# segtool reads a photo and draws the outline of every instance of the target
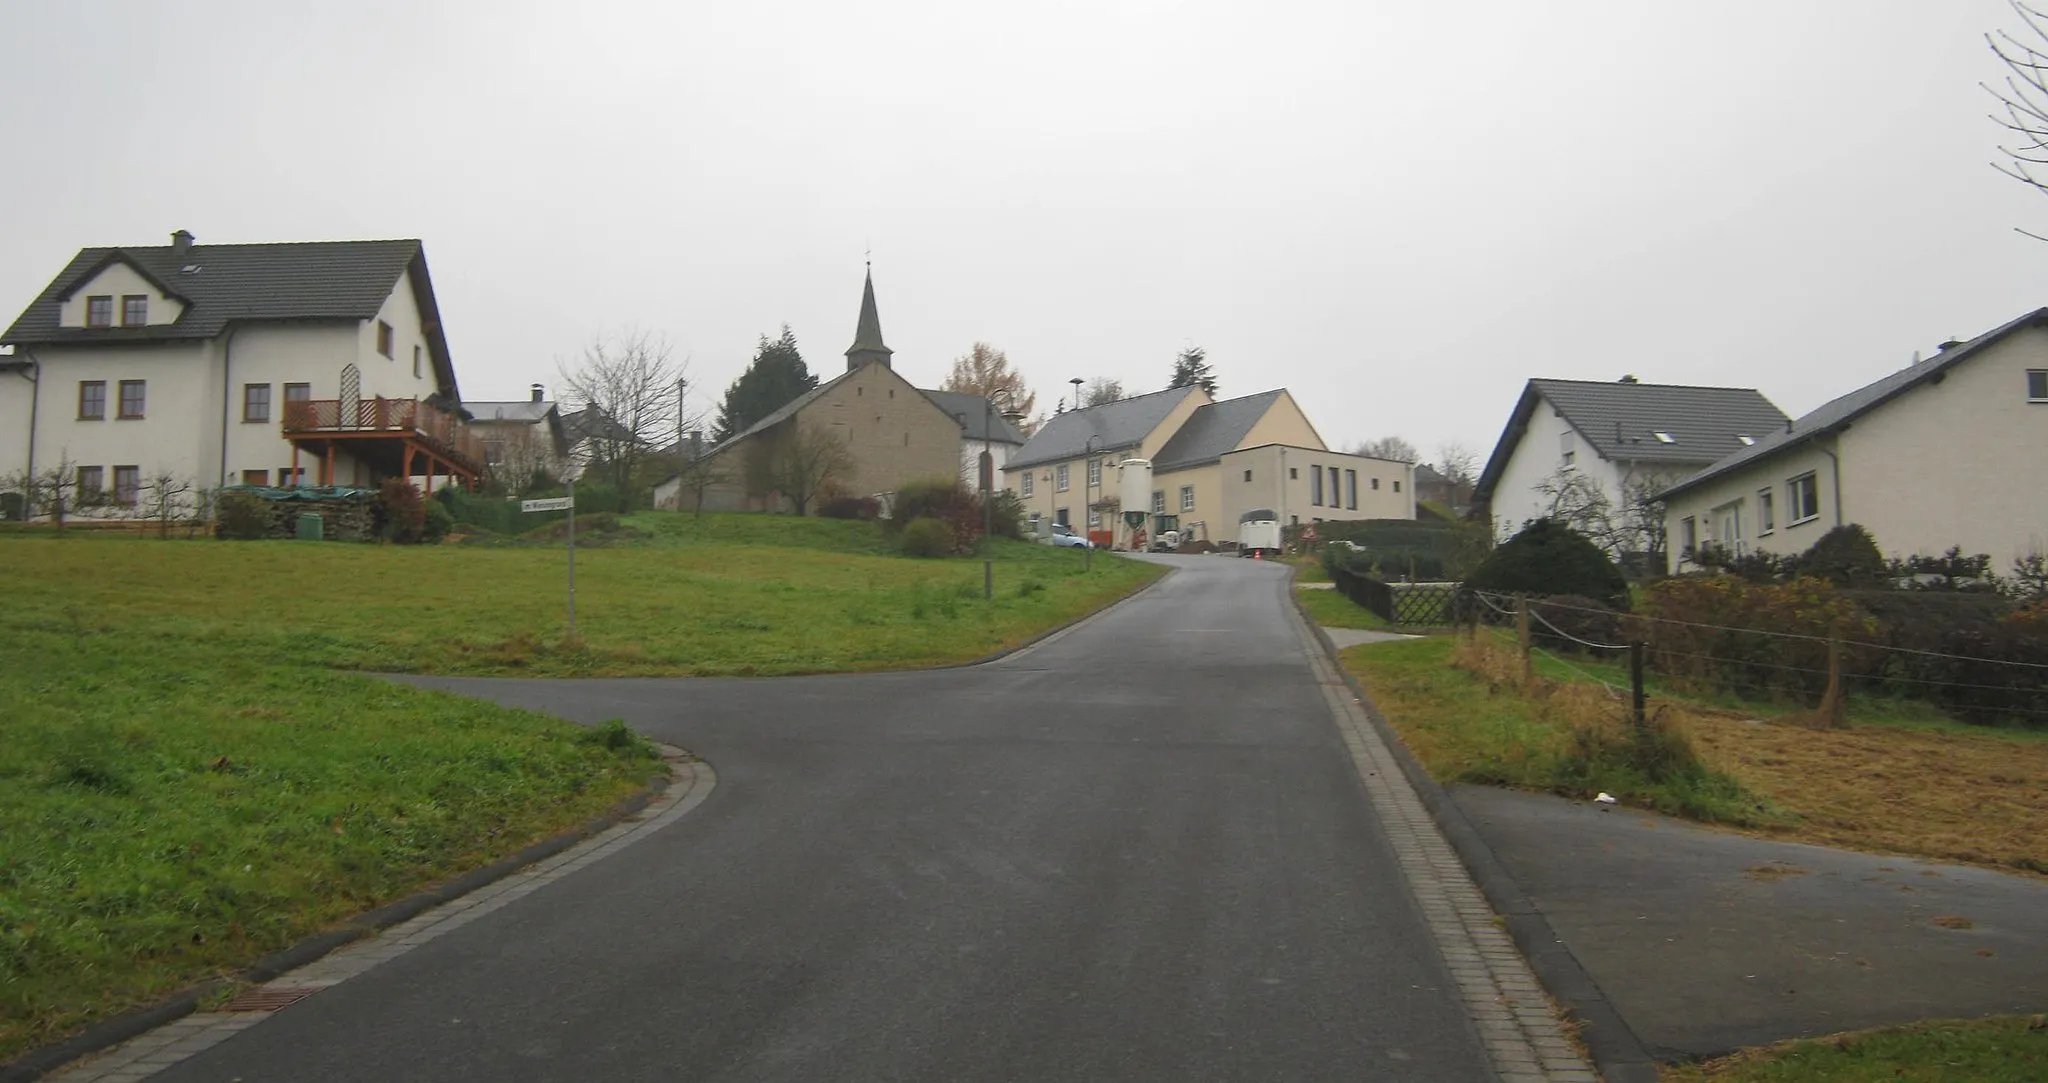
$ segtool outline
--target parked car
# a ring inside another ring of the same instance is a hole
[[[1092,548],[1092,545],[1086,538],[1076,534],[1069,525],[1053,522],[1050,529],[1049,543],[1056,547]]]

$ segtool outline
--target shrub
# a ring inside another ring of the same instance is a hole
[[[1021,498],[1005,489],[994,493],[990,503],[989,514],[990,532],[995,536],[1022,540],[1025,514]]]
[[[430,543],[440,542],[452,529],[455,523],[452,514],[444,503],[437,500],[426,502],[421,540]]]
[[[1629,601],[1628,585],[1619,567],[1594,543],[1562,523],[1541,518],[1489,553],[1465,582],[1467,588],[1480,591],[1540,595],[1573,595],[1595,599],[1616,609],[1626,609]]]
[[[1913,589],[1952,591],[1994,588],[1997,578],[1991,570],[1991,558],[1987,553],[1964,557],[1960,546],[1953,546],[1942,556],[1915,555],[1888,567],[1888,577],[1894,580],[1911,578]]]
[[[1781,584],[1753,584],[1731,576],[1667,579],[1647,588],[1641,614],[1652,619],[1640,622],[1653,667],[1679,678],[1749,696],[1785,694],[1804,699],[1818,696],[1825,688],[1831,637],[1852,646],[1874,641],[1879,624],[1849,598],[1839,595],[1825,580],[1803,577]]]
[[[908,556],[932,558],[949,556],[953,551],[953,532],[946,522],[929,516],[923,516],[910,521],[902,528],[900,542],[903,552]]]
[[[254,540],[268,537],[272,531],[273,519],[269,502],[251,492],[235,491],[222,491],[216,502],[217,536],[225,539]]]
[[[841,496],[831,497],[819,506],[818,514],[823,517],[848,520],[870,521],[878,518],[880,513],[880,502],[871,497]]]
[[[1606,645],[1622,645],[1626,638],[1620,614],[1596,599],[1572,595],[1560,595],[1530,602],[1532,618],[1531,637],[1538,644],[1555,649],[1576,650],[1582,647],[1582,642]]]
[[[972,551],[981,535],[981,507],[972,493],[956,477],[909,482],[902,486],[896,495],[890,523],[904,529],[919,519],[928,518],[936,520],[946,527],[950,536],[949,552],[964,553]]]
[[[389,478],[381,484],[376,513],[379,536],[398,544],[411,544],[420,541],[424,530],[425,514],[424,504],[419,489],[406,478]]]
[[[1823,579],[1839,588],[1876,588],[1890,585],[1890,576],[1886,563],[1870,533],[1859,524],[1848,524],[1831,529],[1824,534],[1804,553],[1795,558],[1793,571],[1799,576]]]

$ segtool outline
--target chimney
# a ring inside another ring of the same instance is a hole
[[[1618,382],[1622,384],[1635,384],[1639,383],[1638,377],[1633,374],[1626,374],[1620,378]]]
[[[193,245],[195,238],[189,231],[181,229],[171,234],[171,247],[174,255],[181,256],[185,255]]]
[[[539,383],[534,383],[530,385],[531,402],[539,403],[544,401],[544,386]]]

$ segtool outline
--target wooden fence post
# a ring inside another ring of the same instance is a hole
[[[1523,663],[1523,678],[1525,683],[1533,681],[1532,639],[1529,604],[1526,596],[1517,596],[1516,605],[1516,619],[1517,635]]]
[[[1644,662],[1645,646],[1642,641],[1632,639],[1629,644],[1632,687],[1632,719],[1635,725],[1640,728],[1646,724],[1646,698],[1644,672]]]
[[[1842,644],[1838,635],[1831,635],[1828,644],[1827,686],[1816,712],[1820,726],[1827,728],[1840,728],[1845,725],[1846,715],[1842,684]]]

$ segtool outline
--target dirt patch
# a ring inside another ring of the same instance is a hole
[[[1810,870],[1784,862],[1772,862],[1749,867],[1744,874],[1751,879],[1766,882],[1774,882],[1795,876],[1808,875]]]
[[[1931,923],[1942,928],[1956,930],[1965,930],[1974,928],[1974,924],[1969,918],[1953,915],[1944,915],[1932,918]]]

